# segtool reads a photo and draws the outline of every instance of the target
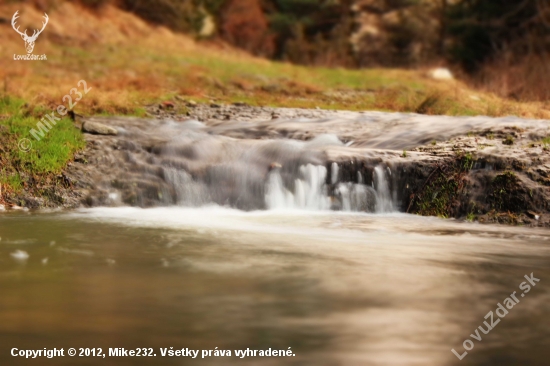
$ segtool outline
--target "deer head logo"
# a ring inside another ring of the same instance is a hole
[[[32,36],[27,35],[27,29],[23,32],[19,31],[19,25],[16,29],[16,20],[19,18],[17,10],[12,19],[11,23],[14,30],[19,34],[20,34],[25,43],[25,47],[28,54],[32,53],[35,45],[35,41],[45,28],[48,23],[49,18],[47,14],[44,14],[45,23],[43,21],[43,26],[41,30],[34,30]]]

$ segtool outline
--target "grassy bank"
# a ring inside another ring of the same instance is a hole
[[[0,184],[2,192],[0,196],[0,204],[3,200],[1,196],[16,194],[22,190],[31,191],[38,196],[42,196],[46,192],[41,188],[52,187],[64,167],[72,158],[75,152],[81,149],[85,146],[82,135],[73,125],[73,121],[67,118],[62,119],[48,132],[38,140],[31,134],[31,130],[35,129],[40,117],[48,112],[43,107],[31,106],[21,99],[5,96],[0,99]]]
[[[84,80],[91,89],[75,107],[75,111],[84,114],[111,114],[144,115],[144,106],[177,97],[203,102],[214,100],[224,103],[245,102],[254,105],[313,108],[413,112],[429,114],[504,116],[512,114],[525,117],[547,118],[550,113],[543,104],[524,104],[506,100],[469,89],[459,81],[435,81],[424,71],[390,70],[385,69],[351,70],[302,67],[255,58],[222,45],[197,44],[186,36],[147,24],[136,17],[109,6],[96,14],[66,1],[50,12],[50,23],[37,42],[35,54],[47,54],[48,61],[25,62],[13,60],[13,54],[25,53],[21,39],[8,24],[0,24],[0,117],[2,145],[0,156],[2,164],[0,179],[5,192],[36,185],[36,181],[60,172],[76,151],[84,146],[82,139],[68,119],[63,119],[40,142],[31,138],[33,148],[27,154],[18,149],[16,142],[29,136],[30,131],[45,114],[57,109],[60,104],[69,105],[63,98],[75,88],[82,93]],[[18,9],[22,15],[21,21],[39,25],[42,13],[28,5],[8,4],[0,6],[3,14],[12,14]]]

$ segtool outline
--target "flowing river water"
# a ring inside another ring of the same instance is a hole
[[[403,213],[407,173],[401,149],[419,145],[440,135],[447,139],[478,126],[533,124],[532,139],[548,131],[547,122],[485,119],[438,120],[436,125],[420,116],[371,114],[347,121],[291,122],[205,125],[199,122],[112,120],[120,135],[91,137],[90,154],[73,164],[96,164],[96,174],[77,176],[80,181],[91,181],[87,203],[92,207],[69,211],[0,213],[0,365],[12,365],[352,365],[547,365],[550,358],[550,231],[537,228],[486,225],[410,215]],[[69,357],[30,359],[11,356],[12,350],[67,348],[101,348],[106,357]],[[156,357],[109,357],[109,348],[152,348]],[[289,350],[292,357],[237,357],[235,350]],[[161,357],[161,348],[200,350],[198,357]],[[362,168],[344,170],[335,157],[364,157]],[[518,300],[500,319],[496,311],[514,291]],[[231,356],[202,357],[202,350],[231,350]],[[525,293],[520,287],[530,275],[540,280]],[[411,153],[409,158],[430,162],[431,154]],[[270,136],[293,128],[297,133],[284,139]],[[490,312],[494,312],[493,330],[484,325]],[[374,121],[382,115],[387,121]]]
[[[0,219],[0,360],[1,364],[80,365],[122,364],[187,365],[282,365],[546,365],[549,358],[550,320],[550,232],[542,230],[479,225],[401,214],[374,214],[321,211],[317,212],[279,210],[246,212],[220,207],[139,209],[140,208],[90,208],[69,213],[9,214]],[[107,352],[109,347],[153,347],[158,358],[75,357],[29,360],[8,355],[13,346],[22,349],[99,347]],[[541,281],[486,335],[478,331],[482,338],[461,362],[450,350],[464,353],[463,343],[484,320],[484,316],[512,293],[531,272]],[[160,347],[232,350],[232,357],[182,358],[160,357]],[[290,346],[295,357],[235,358],[234,349],[285,349]],[[18,250],[28,254],[28,258],[17,257]]]

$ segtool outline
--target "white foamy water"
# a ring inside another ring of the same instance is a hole
[[[361,173],[358,174],[358,182],[338,183],[338,164],[332,162],[331,169],[331,182],[334,187],[334,191],[329,193],[329,187],[327,183],[327,169],[323,166],[317,166],[310,164],[300,167],[298,176],[293,183],[294,188],[290,189],[285,185],[279,169],[275,169],[270,172],[266,186],[266,205],[268,209],[278,209],[335,210],[386,213],[398,211],[395,204],[395,193],[391,191],[389,179],[392,170],[382,165],[375,168],[374,173],[373,187],[369,187],[363,184]]]
[[[394,199],[392,193],[390,189],[388,176],[391,175],[391,169],[378,165],[374,170],[376,197],[376,212],[380,213],[389,212],[395,211]]]
[[[299,172],[300,176],[294,180],[294,190],[292,191],[286,188],[278,168],[270,172],[266,189],[266,204],[268,209],[295,209],[326,210],[330,208],[330,198],[327,193],[327,187],[325,183],[327,172],[325,166],[315,166],[310,164],[299,167]]]
[[[29,255],[27,252],[20,250],[16,250],[15,252],[11,253],[11,257],[17,261],[22,262],[26,261],[29,257]]]

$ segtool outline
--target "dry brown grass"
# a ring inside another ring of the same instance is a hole
[[[473,84],[486,91],[491,92],[506,98],[511,98],[520,101],[536,101],[547,102],[546,105],[550,108],[550,74],[550,59],[547,57],[532,55],[522,59],[520,62],[513,62],[507,61],[505,57],[493,61],[487,66],[481,70],[476,80],[471,81]]]

